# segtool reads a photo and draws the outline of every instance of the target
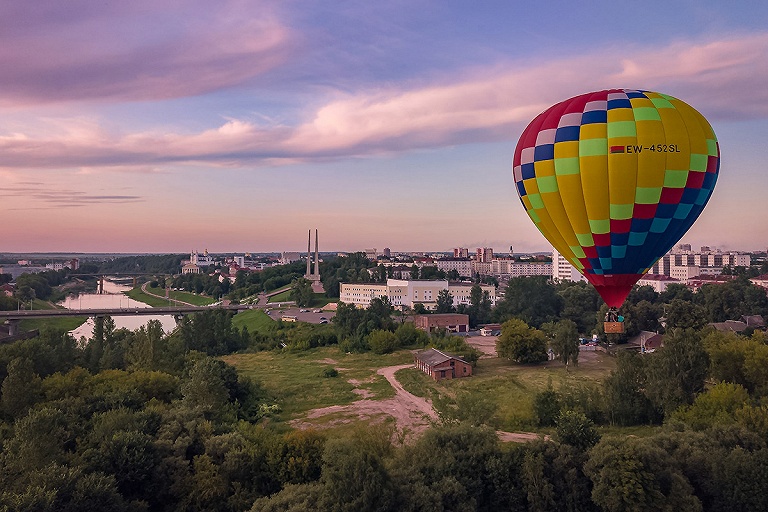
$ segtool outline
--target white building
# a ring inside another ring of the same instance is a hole
[[[670,284],[686,284],[669,276],[656,274],[645,274],[637,283],[638,286],[650,286],[658,293],[663,293]]]
[[[676,247],[666,254],[651,268],[649,272],[657,274],[671,275],[672,267],[694,266],[699,267],[700,275],[718,275],[724,266],[737,267],[749,267],[751,263],[751,255],[737,252],[722,252],[718,250],[712,250],[708,247],[703,247],[697,252],[690,250],[690,245],[686,244]]]
[[[553,249],[552,258],[551,274],[554,280],[563,281],[586,281],[586,278],[562,255],[555,249]]]
[[[414,280],[388,279],[386,284],[380,283],[340,283],[340,301],[349,304],[354,304],[361,307],[368,307],[373,299],[387,297],[392,305],[399,308],[406,307],[413,309],[416,304],[421,303],[427,309],[434,309],[437,304],[437,297],[441,290],[448,290],[452,296],[454,305],[469,304],[473,285],[468,283],[450,283],[446,280]],[[492,305],[496,304],[496,291],[494,286],[482,284],[481,289],[488,292]]]
[[[449,272],[452,270],[456,270],[461,277],[472,277],[472,261],[468,258],[442,258],[435,261],[438,270]]]

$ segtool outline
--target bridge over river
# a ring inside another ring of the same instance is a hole
[[[177,317],[186,314],[215,310],[228,310],[239,311],[259,308],[256,305],[234,305],[198,306],[188,306],[184,305],[178,306],[135,308],[72,309],[28,310],[6,311],[0,311],[0,322],[8,323],[9,337],[18,334],[18,324],[22,319],[82,316],[91,317],[147,315],[155,316],[160,315],[172,315]]]

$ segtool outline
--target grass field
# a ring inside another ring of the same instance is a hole
[[[369,391],[373,400],[394,397],[394,391],[385,378],[376,374],[378,368],[411,362],[412,354],[406,350],[387,355],[363,354],[344,354],[335,347],[322,347],[301,352],[291,353],[263,352],[247,354],[238,354],[222,357],[224,361],[236,367],[238,371],[259,381],[268,392],[277,399],[282,409],[277,419],[284,421],[300,416],[310,410],[326,406],[347,404],[359,398],[353,391],[355,387]],[[339,375],[331,378],[323,377],[323,371],[330,368],[337,368]],[[351,379],[360,383],[356,386],[349,382]]]
[[[19,325],[19,330],[26,331],[37,329],[41,329],[45,327],[53,329],[69,331],[78,327],[86,321],[88,317],[64,317],[60,318],[50,318],[30,319],[22,320]],[[33,309],[40,310],[59,309],[50,303],[36,298],[33,302]]]
[[[124,293],[132,299],[137,301],[142,302],[152,307],[159,307],[168,306],[169,304],[167,299],[144,293],[140,288],[141,287],[137,287]]]
[[[557,363],[532,366],[514,364],[506,360],[497,358],[485,358],[479,360],[472,377],[436,382],[423,373],[414,369],[401,370],[397,374],[398,379],[406,390],[416,395],[433,399],[438,396],[451,400],[462,394],[480,397],[493,403],[496,408],[495,418],[498,427],[504,430],[535,430],[535,418],[533,408],[533,399],[536,393],[547,388],[550,382],[555,390],[562,390],[601,381],[615,367],[615,360],[608,356],[590,354],[588,361],[584,361],[579,367],[570,369],[567,373],[563,366]]]
[[[371,392],[375,400],[393,396],[393,391],[384,378],[376,374],[377,368],[412,362],[412,353],[404,349],[394,354],[378,356],[371,353],[359,354],[343,354],[335,347],[324,347],[302,352],[285,353],[265,352],[227,356],[222,358],[241,372],[258,380],[279,402],[283,410],[278,419],[284,421],[298,417],[314,408],[347,404],[359,398],[352,391],[355,387],[347,381],[353,379],[364,384],[357,386]],[[490,401],[495,409],[494,422],[499,429],[511,431],[530,430],[536,431],[533,400],[536,393],[545,389],[551,382],[554,389],[562,391],[602,381],[616,365],[612,357],[591,353],[579,366],[568,371],[558,363],[533,366],[516,365],[508,361],[496,358],[480,359],[472,377],[436,382],[420,371],[410,368],[397,372],[397,378],[404,388],[415,395],[450,404],[459,397],[471,401],[479,400]],[[323,378],[323,370],[333,367],[339,371],[339,378]],[[641,432],[651,432],[651,428],[642,428]]]
[[[276,326],[276,322],[271,318],[262,310],[246,310],[240,312],[234,316],[232,322],[234,327],[236,327],[239,331],[244,325],[250,333],[264,333],[271,332]]]
[[[292,300],[290,296],[291,294],[291,290],[286,290],[278,294],[270,297],[269,296],[268,302],[270,303],[283,302],[287,302]]]
[[[159,287],[153,288],[147,287],[151,293],[144,293],[139,286],[125,293],[129,297],[137,301],[142,302],[152,307],[158,307],[169,306],[169,300],[165,298],[165,290]],[[212,298],[193,294],[187,292],[171,291],[170,295],[172,299],[177,300],[197,306],[204,306],[209,305],[215,302]]]

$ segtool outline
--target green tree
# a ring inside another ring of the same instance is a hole
[[[419,279],[420,271],[419,267],[415,263],[411,266],[410,271],[410,276],[412,280],[416,280]]]
[[[436,301],[436,306],[435,313],[451,313],[455,311],[453,303],[454,299],[451,293],[447,289],[439,290]]]
[[[368,335],[368,343],[372,351],[377,354],[383,354],[390,353],[397,348],[397,337],[393,332],[386,330],[375,330]]]
[[[666,323],[665,327],[667,330],[676,328],[687,329],[701,329],[707,322],[706,310],[702,306],[680,299],[674,299],[664,308],[666,319]]]
[[[584,470],[593,482],[592,498],[594,502],[607,512],[615,512],[698,511],[702,510],[701,502],[693,493],[691,486],[686,478],[677,468],[677,464],[667,452],[652,444],[636,438],[605,438],[592,449]]]
[[[556,428],[555,437],[557,441],[574,447],[580,450],[587,450],[599,442],[601,436],[597,431],[592,421],[587,418],[582,412],[570,410],[562,410],[556,421]]]
[[[697,396],[693,404],[679,409],[674,412],[672,417],[685,423],[695,430],[701,430],[718,425],[720,426],[734,424],[737,420],[735,415],[737,411],[747,405],[749,396],[745,388],[738,384],[720,382],[705,392]]]
[[[499,357],[503,357],[521,363],[539,363],[547,360],[547,343],[546,338],[543,332],[539,330],[528,326],[524,321],[517,319],[510,319],[502,325],[501,334],[498,339],[496,346]]]
[[[510,280],[506,291],[504,300],[498,303],[495,312],[496,319],[503,322],[513,317],[521,319],[529,325],[538,328],[545,322],[556,321],[559,317],[562,306],[562,298],[558,295],[556,287],[552,284],[546,276],[534,276],[530,277],[518,277]]]
[[[569,364],[577,365],[579,353],[579,339],[577,325],[572,320],[564,319],[555,324],[549,323],[541,327],[547,333],[546,325],[550,331],[548,333],[550,338],[549,344],[555,355],[568,369]]]
[[[656,405],[664,411],[667,416],[680,406],[691,404],[697,394],[703,391],[709,367],[709,357],[704,349],[703,344],[697,332],[689,329],[677,329],[664,337],[664,347],[649,357],[647,394]]]
[[[298,278],[293,281],[290,294],[291,300],[295,301],[297,305],[303,307],[311,305],[314,298],[314,294],[311,283],[310,281],[304,278]]]
[[[577,326],[578,332],[587,334],[594,331],[596,324],[596,314],[600,307],[601,301],[599,295],[592,286],[584,282],[573,282],[567,281],[558,286],[558,294],[562,300],[562,307],[560,318],[573,321]]]
[[[8,365],[6,378],[2,381],[0,403],[3,413],[12,418],[19,418],[31,407],[42,398],[41,378],[34,372],[33,363],[27,358],[14,358]]]
[[[648,361],[647,357],[634,352],[622,351],[618,354],[616,369],[605,379],[604,388],[606,407],[611,424],[630,425],[652,422],[658,418],[654,407],[645,393],[648,387],[647,365]]]

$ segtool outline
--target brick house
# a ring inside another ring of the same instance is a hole
[[[414,326],[419,329],[429,332],[435,329],[444,328],[451,332],[469,332],[469,317],[465,314],[460,314],[447,313],[443,314],[414,315]]]
[[[459,357],[441,352],[442,351],[432,348],[414,354],[414,361],[417,368],[424,372],[436,381],[446,379],[451,379],[472,376],[472,368],[471,364]]]

